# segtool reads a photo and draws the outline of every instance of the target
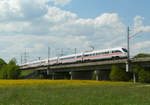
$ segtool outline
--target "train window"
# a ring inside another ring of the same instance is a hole
[[[101,54],[105,54],[105,52],[101,52]]]
[[[89,54],[89,56],[93,56],[95,54]]]
[[[40,63],[45,63],[47,61],[43,61]]]
[[[90,56],[90,54],[86,54],[86,55],[83,56],[86,57]]]
[[[77,56],[77,58],[80,58],[82,56]]]
[[[113,50],[112,53],[118,53],[122,51],[119,50]]]
[[[75,56],[71,57],[67,57],[63,59],[73,59],[74,57]]]
[[[104,52],[98,52],[100,53],[96,53],[96,55],[101,55],[106,53]]]
[[[100,55],[100,53],[96,53],[96,55]]]
[[[123,48],[121,49],[125,52],[127,52],[127,49]]]
[[[104,54],[109,54],[108,50],[107,52],[104,52]]]

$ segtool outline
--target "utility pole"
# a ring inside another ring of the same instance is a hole
[[[73,49],[75,50],[75,61],[77,57],[76,58],[77,48]]]
[[[49,68],[50,70],[49,64],[50,66],[50,59],[49,61],[50,55],[50,47],[48,47],[48,61],[47,70],[47,74],[49,74]]]
[[[77,48],[75,48],[75,56],[77,52]]]
[[[128,26],[127,33],[127,48],[128,52],[127,53],[127,60],[126,71],[127,73],[130,69],[130,52],[129,43],[130,45],[129,40],[129,38],[130,30]]]
[[[63,47],[61,50],[61,56],[63,56]]]
[[[21,56],[21,61],[20,59],[22,65],[23,62],[22,61],[22,54]]]
[[[130,30],[128,26],[128,34],[127,35],[128,39],[128,43],[127,41],[128,45],[127,47],[128,51],[128,62],[130,59],[130,50],[129,43],[130,45],[129,39],[130,41],[129,33],[130,35]]]
[[[27,63],[27,53],[25,48],[24,57],[24,63]]]
[[[127,72],[130,71],[130,65],[131,67],[130,62],[130,38],[133,37],[133,36],[130,37],[130,30],[128,26],[127,33],[127,50],[128,48],[127,57],[127,63],[126,70]],[[136,82],[136,78],[134,68],[133,70],[133,82],[135,83]],[[136,35],[135,33],[134,37]]]

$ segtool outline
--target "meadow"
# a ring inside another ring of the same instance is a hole
[[[79,80],[0,80],[0,105],[150,105],[150,85],[148,84],[142,84],[138,83],[134,84],[130,82],[113,82],[105,81]]]

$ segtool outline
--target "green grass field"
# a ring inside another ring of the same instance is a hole
[[[146,84],[135,84],[127,82],[117,82],[97,81],[86,81],[72,80],[74,81],[66,80],[0,80],[0,105],[150,105],[150,85]]]

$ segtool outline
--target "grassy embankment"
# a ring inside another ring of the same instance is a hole
[[[135,84],[128,82],[116,82],[98,81],[94,81],[66,80],[54,80],[56,81],[50,80],[0,80],[0,105],[150,105],[150,85],[144,84]]]

